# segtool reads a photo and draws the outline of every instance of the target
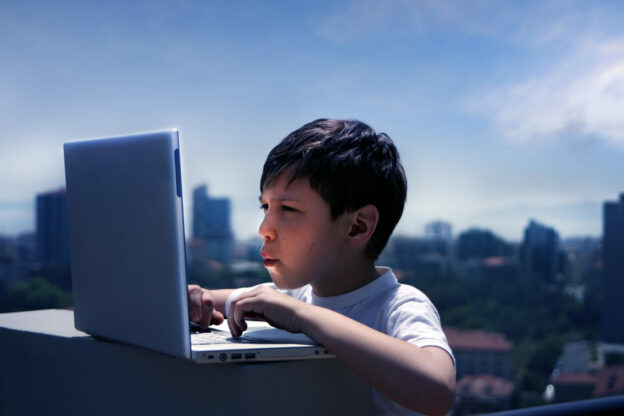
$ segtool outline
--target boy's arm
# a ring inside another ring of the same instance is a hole
[[[225,314],[225,305],[227,299],[234,289],[208,290],[196,285],[188,285],[189,310],[192,321],[198,323],[201,329],[206,329],[212,324],[222,324]]]
[[[454,403],[455,376],[452,360],[447,352],[437,347],[426,347],[422,348],[379,332],[342,315],[327,309],[310,305],[312,308],[304,308],[304,317],[302,321],[303,332],[323,345],[331,351],[366,381],[388,397],[404,406],[422,413],[443,415],[450,411]]]
[[[451,409],[454,403],[455,378],[452,360],[447,352],[437,347],[427,347],[421,348],[377,331],[333,311],[303,302],[269,288],[263,287],[243,294],[230,304],[230,318],[228,322],[233,335],[238,337],[246,328],[244,316],[249,315],[262,317],[274,326],[294,332],[303,332],[324,346],[345,363],[367,382],[389,398],[404,406],[422,413],[444,415]]]

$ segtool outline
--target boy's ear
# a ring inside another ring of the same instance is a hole
[[[362,207],[351,213],[351,223],[346,238],[349,245],[356,247],[365,245],[371,238],[375,230],[379,220],[379,210],[373,205],[370,204]]]

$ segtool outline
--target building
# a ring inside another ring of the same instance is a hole
[[[610,366],[594,370],[589,370],[581,372],[565,373],[560,374],[554,377],[552,381],[554,388],[554,400],[557,402],[563,402],[595,398],[618,395],[624,394],[624,366]]]
[[[428,239],[450,241],[452,238],[452,228],[451,224],[443,221],[434,221],[429,223],[425,227],[425,237]]]
[[[443,327],[446,337],[455,357],[457,385],[456,392],[456,403],[453,410],[453,415],[475,414],[507,410],[511,408],[511,400],[515,385],[513,380],[514,373],[511,361],[511,352],[513,345],[500,333],[477,330],[462,330],[450,327]]]
[[[567,342],[550,378],[550,384],[547,388],[545,396],[548,401],[562,402],[595,398],[623,394],[624,388],[624,345],[612,344],[596,341],[579,340]]]
[[[43,267],[69,267],[70,260],[69,232],[67,202],[67,198],[65,189],[60,189],[56,191],[41,193],[36,196],[36,247],[37,259]]]
[[[495,234],[488,230],[473,228],[461,233],[458,237],[456,244],[455,252],[458,260],[482,259],[490,257],[501,256],[511,256],[513,253],[513,247]]]
[[[453,410],[453,415],[455,416],[479,414],[502,411],[512,409],[511,400],[514,387],[514,382],[486,374],[481,375],[472,375],[463,377],[457,382],[456,391],[456,404]]]
[[[487,374],[509,380],[513,380],[514,374],[511,359],[512,343],[507,340],[504,335],[499,333],[480,330],[465,330],[449,327],[444,327],[444,332],[455,357],[456,361],[456,375],[458,380],[467,375],[474,375]]]
[[[566,281],[572,284],[583,284],[584,280],[589,280],[588,275],[595,272],[597,264],[601,264],[602,238],[582,237],[584,238],[568,238],[561,241],[560,248],[564,254],[563,273],[565,275]]]
[[[490,279],[513,279],[517,278],[519,273],[517,259],[511,256],[506,257],[490,257],[486,258],[481,261],[479,273],[482,277]]]
[[[378,263],[388,265],[392,267],[396,270],[409,270],[414,272],[421,276],[438,276],[446,274],[451,267],[450,244],[444,240],[418,238],[399,236],[391,238],[379,258]]]
[[[225,263],[230,263],[232,259],[232,255],[234,240],[231,224],[231,204],[229,198],[215,198],[208,196],[207,185],[200,185],[193,190],[193,220],[192,229],[194,238],[205,241],[205,253],[210,259]]]
[[[565,344],[561,356],[558,358],[556,367],[553,374],[578,373],[603,367],[605,363],[605,355],[603,343],[598,342],[592,342],[585,340],[579,340],[577,341],[570,341]]]
[[[554,282],[559,269],[559,254],[558,250],[559,240],[558,234],[554,229],[541,224],[532,219],[524,231],[524,238],[520,250],[520,261],[524,276],[528,278],[534,278],[549,283]]]
[[[18,252],[17,249],[10,238],[6,237],[0,236],[0,294],[2,288],[10,287],[13,284],[22,279]],[[0,304],[1,302],[1,295],[0,297]]]
[[[0,282],[6,288],[29,277],[31,268],[36,260],[35,241],[35,237],[33,233],[23,233],[15,237],[0,236]]]
[[[624,297],[624,192],[617,202],[608,201],[604,203],[603,210],[603,272],[602,337],[605,342],[616,343],[624,343]]]

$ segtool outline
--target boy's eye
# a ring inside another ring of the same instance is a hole
[[[299,210],[293,207],[286,205],[280,205],[281,210],[287,212],[299,212]],[[263,203],[265,204],[261,204],[259,208],[264,211],[267,211],[269,208],[268,203]]]

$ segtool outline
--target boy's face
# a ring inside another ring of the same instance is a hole
[[[264,242],[262,253],[264,263],[277,287],[281,289],[295,289],[310,283],[317,294],[330,291],[337,282],[335,276],[340,269],[341,252],[345,247],[345,237],[349,229],[348,216],[342,215],[332,221],[329,204],[314,190],[310,187],[307,179],[300,179],[288,184],[290,177],[287,171],[279,176],[270,186],[265,188],[260,198],[261,205],[265,215],[258,231]]]

